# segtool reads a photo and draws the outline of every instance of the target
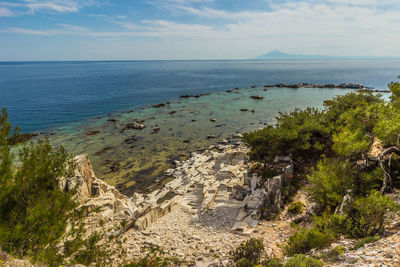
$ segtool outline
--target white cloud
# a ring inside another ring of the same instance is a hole
[[[24,10],[28,13],[33,14],[39,11],[49,11],[61,13],[79,12],[83,7],[97,4],[95,0],[19,0],[16,2],[0,2],[0,8],[8,7],[13,8],[20,10]]]
[[[0,17],[10,17],[15,16],[14,12],[13,12],[9,9],[5,7],[1,7],[0,5]]]
[[[115,30],[109,31],[93,30],[82,26],[61,24],[53,29],[41,30],[22,28],[14,28],[2,30],[19,34],[42,35],[74,35],[87,36],[88,47],[107,50],[107,58],[113,57],[108,53],[121,54],[126,58],[149,59],[192,59],[251,58],[269,51],[277,49],[294,54],[318,54],[331,55],[400,56],[400,10],[396,8],[386,9],[375,8],[373,1],[349,0],[313,0],[298,2],[289,1],[281,4],[273,1],[269,10],[233,12],[225,10],[214,9],[206,5],[192,5],[193,1],[177,0],[169,0],[168,3],[174,6],[177,11],[198,17],[201,23],[183,23],[171,20],[154,20],[130,21],[128,17],[116,17],[113,23],[118,26]],[[387,6],[390,0],[383,0]]]

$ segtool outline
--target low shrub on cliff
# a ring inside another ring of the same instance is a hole
[[[349,213],[349,218],[353,223],[353,228],[349,235],[356,237],[365,237],[370,235],[379,234],[383,234],[386,226],[391,220],[394,212],[397,212],[399,209],[399,205],[393,201],[390,197],[386,196],[379,192],[374,191],[368,196],[359,198],[354,201],[354,205],[353,210]]]
[[[321,261],[317,259],[310,257],[307,256],[303,254],[298,254],[293,257],[289,258],[284,267],[320,267],[324,266],[324,263]]]
[[[285,253],[290,256],[297,254],[302,254],[307,252],[314,248],[320,249],[325,247],[329,245],[334,239],[334,234],[328,231],[322,231],[318,227],[314,227],[308,230],[306,229],[301,229],[297,231],[297,232],[290,236],[285,247]]]
[[[13,132],[5,109],[3,109],[0,120],[0,247],[6,251],[21,257],[28,256],[36,260],[52,263],[61,261],[54,246],[64,232],[68,218],[75,205],[70,193],[61,192],[58,188],[57,177],[72,175],[73,165],[70,155],[61,147],[53,148],[47,139],[41,140],[36,143],[24,143],[18,154],[18,159],[11,151],[11,143],[19,134],[18,128]]]
[[[315,202],[325,209],[334,210],[341,202],[344,195],[346,194],[347,190],[353,188],[353,175],[351,165],[346,161],[334,159],[323,159],[318,163],[316,168],[308,178],[311,185],[308,189],[311,197]]]
[[[230,252],[232,258],[235,262],[236,265],[242,267],[252,266],[260,262],[264,248],[263,239],[258,239],[252,238],[248,240],[240,244],[241,245],[234,250]]]
[[[303,210],[304,204],[300,201],[295,201],[297,202],[293,202],[289,205],[288,209],[288,212],[292,214],[299,214],[303,212]]]

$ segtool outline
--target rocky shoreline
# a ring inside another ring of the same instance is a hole
[[[76,156],[75,176],[71,178],[59,178],[59,188],[64,191],[76,189],[76,198],[79,204],[78,209],[84,211],[83,223],[86,237],[96,232],[101,235],[100,246],[109,253],[108,266],[119,266],[143,256],[143,249],[157,247],[169,255],[180,260],[184,266],[212,267],[217,266],[234,266],[229,252],[250,238],[261,238],[264,242],[267,255],[286,259],[283,255],[282,246],[295,229],[290,226],[295,222],[307,227],[316,205],[309,200],[306,192],[301,189],[293,197],[293,201],[301,201],[304,205],[303,212],[294,216],[282,202],[282,182],[293,177],[293,163],[290,158],[284,156],[275,158],[274,165],[279,175],[263,181],[252,171],[256,166],[248,158],[248,148],[238,141],[227,144],[210,146],[207,150],[192,153],[190,159],[175,162],[176,167],[166,171],[165,175],[171,177],[171,181],[165,184],[163,188],[144,194],[135,193],[131,198],[125,195],[95,176],[91,164],[87,155]],[[332,266],[393,266],[400,263],[399,236],[400,217],[398,215],[388,230],[388,236],[356,250],[352,249],[356,241],[342,238],[325,250],[319,251],[312,250],[309,255],[320,256],[339,246],[343,248],[343,252]],[[29,262],[9,258],[9,267],[16,263],[31,266]],[[394,192],[391,197],[400,203],[400,192]],[[67,228],[67,233],[74,229],[72,220]],[[67,239],[60,243],[58,248],[61,252]]]
[[[282,203],[282,184],[285,179],[291,179],[293,172],[293,164],[289,157],[277,157],[275,161],[279,175],[262,182],[252,170],[254,166],[247,156],[248,150],[240,141],[228,144],[212,146],[204,151],[192,153],[190,159],[175,162],[176,167],[165,172],[172,180],[163,187],[148,194],[135,194],[130,198],[120,193],[113,187],[95,177],[88,159],[85,155],[76,157],[78,165],[76,178],[71,185],[78,184],[79,200],[83,209],[87,210],[85,225],[88,234],[96,231],[104,233],[104,244],[113,252],[110,259],[114,266],[122,264],[121,251],[125,252],[124,261],[128,262],[143,255],[143,248],[157,246],[166,253],[183,261],[183,266],[234,266],[228,253],[242,242],[252,237],[264,239],[268,256],[283,257],[282,245],[294,230],[290,225],[294,222],[307,226],[315,207],[302,189],[292,199],[302,201],[306,207],[301,214],[292,215]],[[366,266],[371,264],[382,266],[392,266],[391,263],[400,263],[400,252],[397,246],[391,243],[399,241],[397,229],[400,223],[399,216],[388,229],[391,235],[357,250],[352,250],[355,240],[341,239],[332,245],[331,249],[341,245],[345,250],[333,266]],[[321,251],[311,251],[310,255],[318,256],[330,249]],[[393,194],[393,198],[400,202],[399,194]]]
[[[230,251],[251,236],[258,236],[266,231],[277,236],[276,240],[282,241],[288,234],[273,233],[276,222],[266,224],[262,219],[267,214],[276,214],[282,206],[281,190],[282,180],[291,175],[292,166],[290,162],[283,162],[286,167],[283,173],[265,182],[261,182],[257,175],[249,172],[251,165],[247,155],[248,150],[241,142],[232,144],[212,146],[205,151],[192,153],[191,159],[175,162],[176,168],[167,170],[166,174],[173,179],[162,188],[147,194],[135,194],[130,198],[120,193],[113,187],[108,185],[94,175],[89,159],[85,154],[75,157],[77,164],[75,177],[60,180],[60,189],[67,191],[72,188],[77,188],[77,198],[80,204],[79,208],[85,210],[84,225],[88,236],[95,232],[105,233],[103,242],[113,253],[110,259],[115,267],[122,263],[120,256],[121,250],[126,252],[125,262],[141,256],[143,248],[154,245],[159,247],[168,254],[184,260],[186,266],[232,266],[229,256]],[[267,249],[272,253],[279,255],[277,242],[269,242],[271,246]],[[290,233],[289,223],[277,223],[285,229],[284,233]],[[123,240],[122,245],[118,245],[118,240]],[[267,239],[272,236],[262,235]]]
[[[372,87],[368,87],[360,83],[347,83],[335,84],[331,83],[325,84],[312,84],[306,83],[284,84],[280,83],[280,84],[265,85],[263,86],[265,90],[268,88],[291,88],[295,89],[302,88],[335,88],[346,89],[363,90],[367,90],[375,92],[390,93],[390,90],[385,90],[375,89]],[[207,96],[212,93],[200,93],[202,94],[182,95],[179,97],[180,99],[191,98],[199,98],[203,96]],[[234,87],[236,88],[226,90],[225,92],[232,93],[238,92],[242,88]],[[165,107],[167,105],[171,102],[164,103],[160,103],[151,106],[157,108],[161,107]],[[254,89],[260,87],[258,86],[254,85],[249,88]],[[256,100],[260,98],[255,97]]]

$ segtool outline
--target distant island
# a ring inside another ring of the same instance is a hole
[[[261,55],[253,59],[257,59],[264,60],[266,59],[271,60],[283,60],[281,59],[293,60],[302,59],[300,60],[313,59],[376,59],[380,58],[385,59],[383,58],[389,59],[395,57],[385,56],[380,57],[368,56],[338,56],[316,55],[297,55],[289,54],[282,52],[278,50],[274,50],[266,54],[262,55]]]

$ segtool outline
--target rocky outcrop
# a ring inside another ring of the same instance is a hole
[[[235,199],[232,194],[236,186],[241,186],[247,178],[247,150],[244,146],[239,146],[235,148],[232,145],[223,147],[223,152],[217,149],[213,150],[208,150],[201,153],[193,153],[191,159],[180,162],[176,162],[177,167],[166,171],[166,175],[170,176],[174,178],[171,182],[167,183],[163,189],[154,191],[141,201],[137,202],[140,216],[135,223],[135,227],[139,229],[145,229],[150,224],[173,209],[177,205],[183,207],[195,217],[199,217],[206,211],[213,208],[225,206],[240,206],[239,200]]]
[[[87,155],[85,154],[74,157],[76,163],[75,170],[75,174],[73,177],[63,178],[59,178],[59,185],[60,189],[66,192],[73,190],[75,190],[77,200],[79,204],[78,208],[84,211],[86,215],[85,220],[85,224],[88,229],[96,226],[100,220],[103,221],[115,223],[115,221],[130,221],[136,219],[138,211],[135,203],[128,197],[122,194],[114,187],[109,185],[100,179],[96,178]]]
[[[116,188],[95,177],[87,155],[76,156],[75,177],[60,179],[60,188],[65,191],[77,188],[77,198],[84,213],[85,236],[95,232],[104,233],[104,239],[100,242],[116,252],[124,239],[122,246],[128,256],[125,261],[142,255],[142,247],[150,244],[159,246],[172,255],[193,260],[202,264],[206,262],[215,261],[215,253],[210,253],[210,248],[217,250],[222,260],[227,259],[230,250],[252,234],[267,210],[269,214],[275,214],[281,209],[281,189],[286,173],[269,179],[263,184],[256,174],[249,175],[248,149],[240,142],[221,145],[215,145],[204,151],[193,153],[188,160],[175,162],[176,167],[164,173],[172,179],[164,187],[147,194],[134,194],[131,198],[118,192]],[[121,262],[116,254],[111,259],[117,266]],[[195,240],[202,246],[194,246],[191,242]],[[284,162],[285,170],[289,168],[288,162]],[[268,226],[268,232],[274,230]],[[220,242],[215,243],[216,237]]]
[[[96,178],[93,171],[92,167],[87,155],[85,154],[81,155],[75,157],[74,160],[76,164],[74,174],[76,175],[73,177],[66,177],[68,178],[63,177],[58,179],[59,187],[61,191],[68,192],[76,188],[76,196],[79,203],[81,204],[88,200],[92,195],[92,183]]]
[[[276,87],[283,88],[304,88],[302,87],[309,88],[333,88],[352,89],[361,89],[366,88],[365,86],[359,83],[351,83],[331,84],[313,84],[303,83],[300,83],[296,84],[282,84],[266,85],[263,87],[268,88]]]
[[[348,213],[351,209],[354,201],[354,199],[350,194],[350,192],[348,192],[343,198],[343,199],[340,206],[337,207],[335,211],[335,214],[343,215]]]

